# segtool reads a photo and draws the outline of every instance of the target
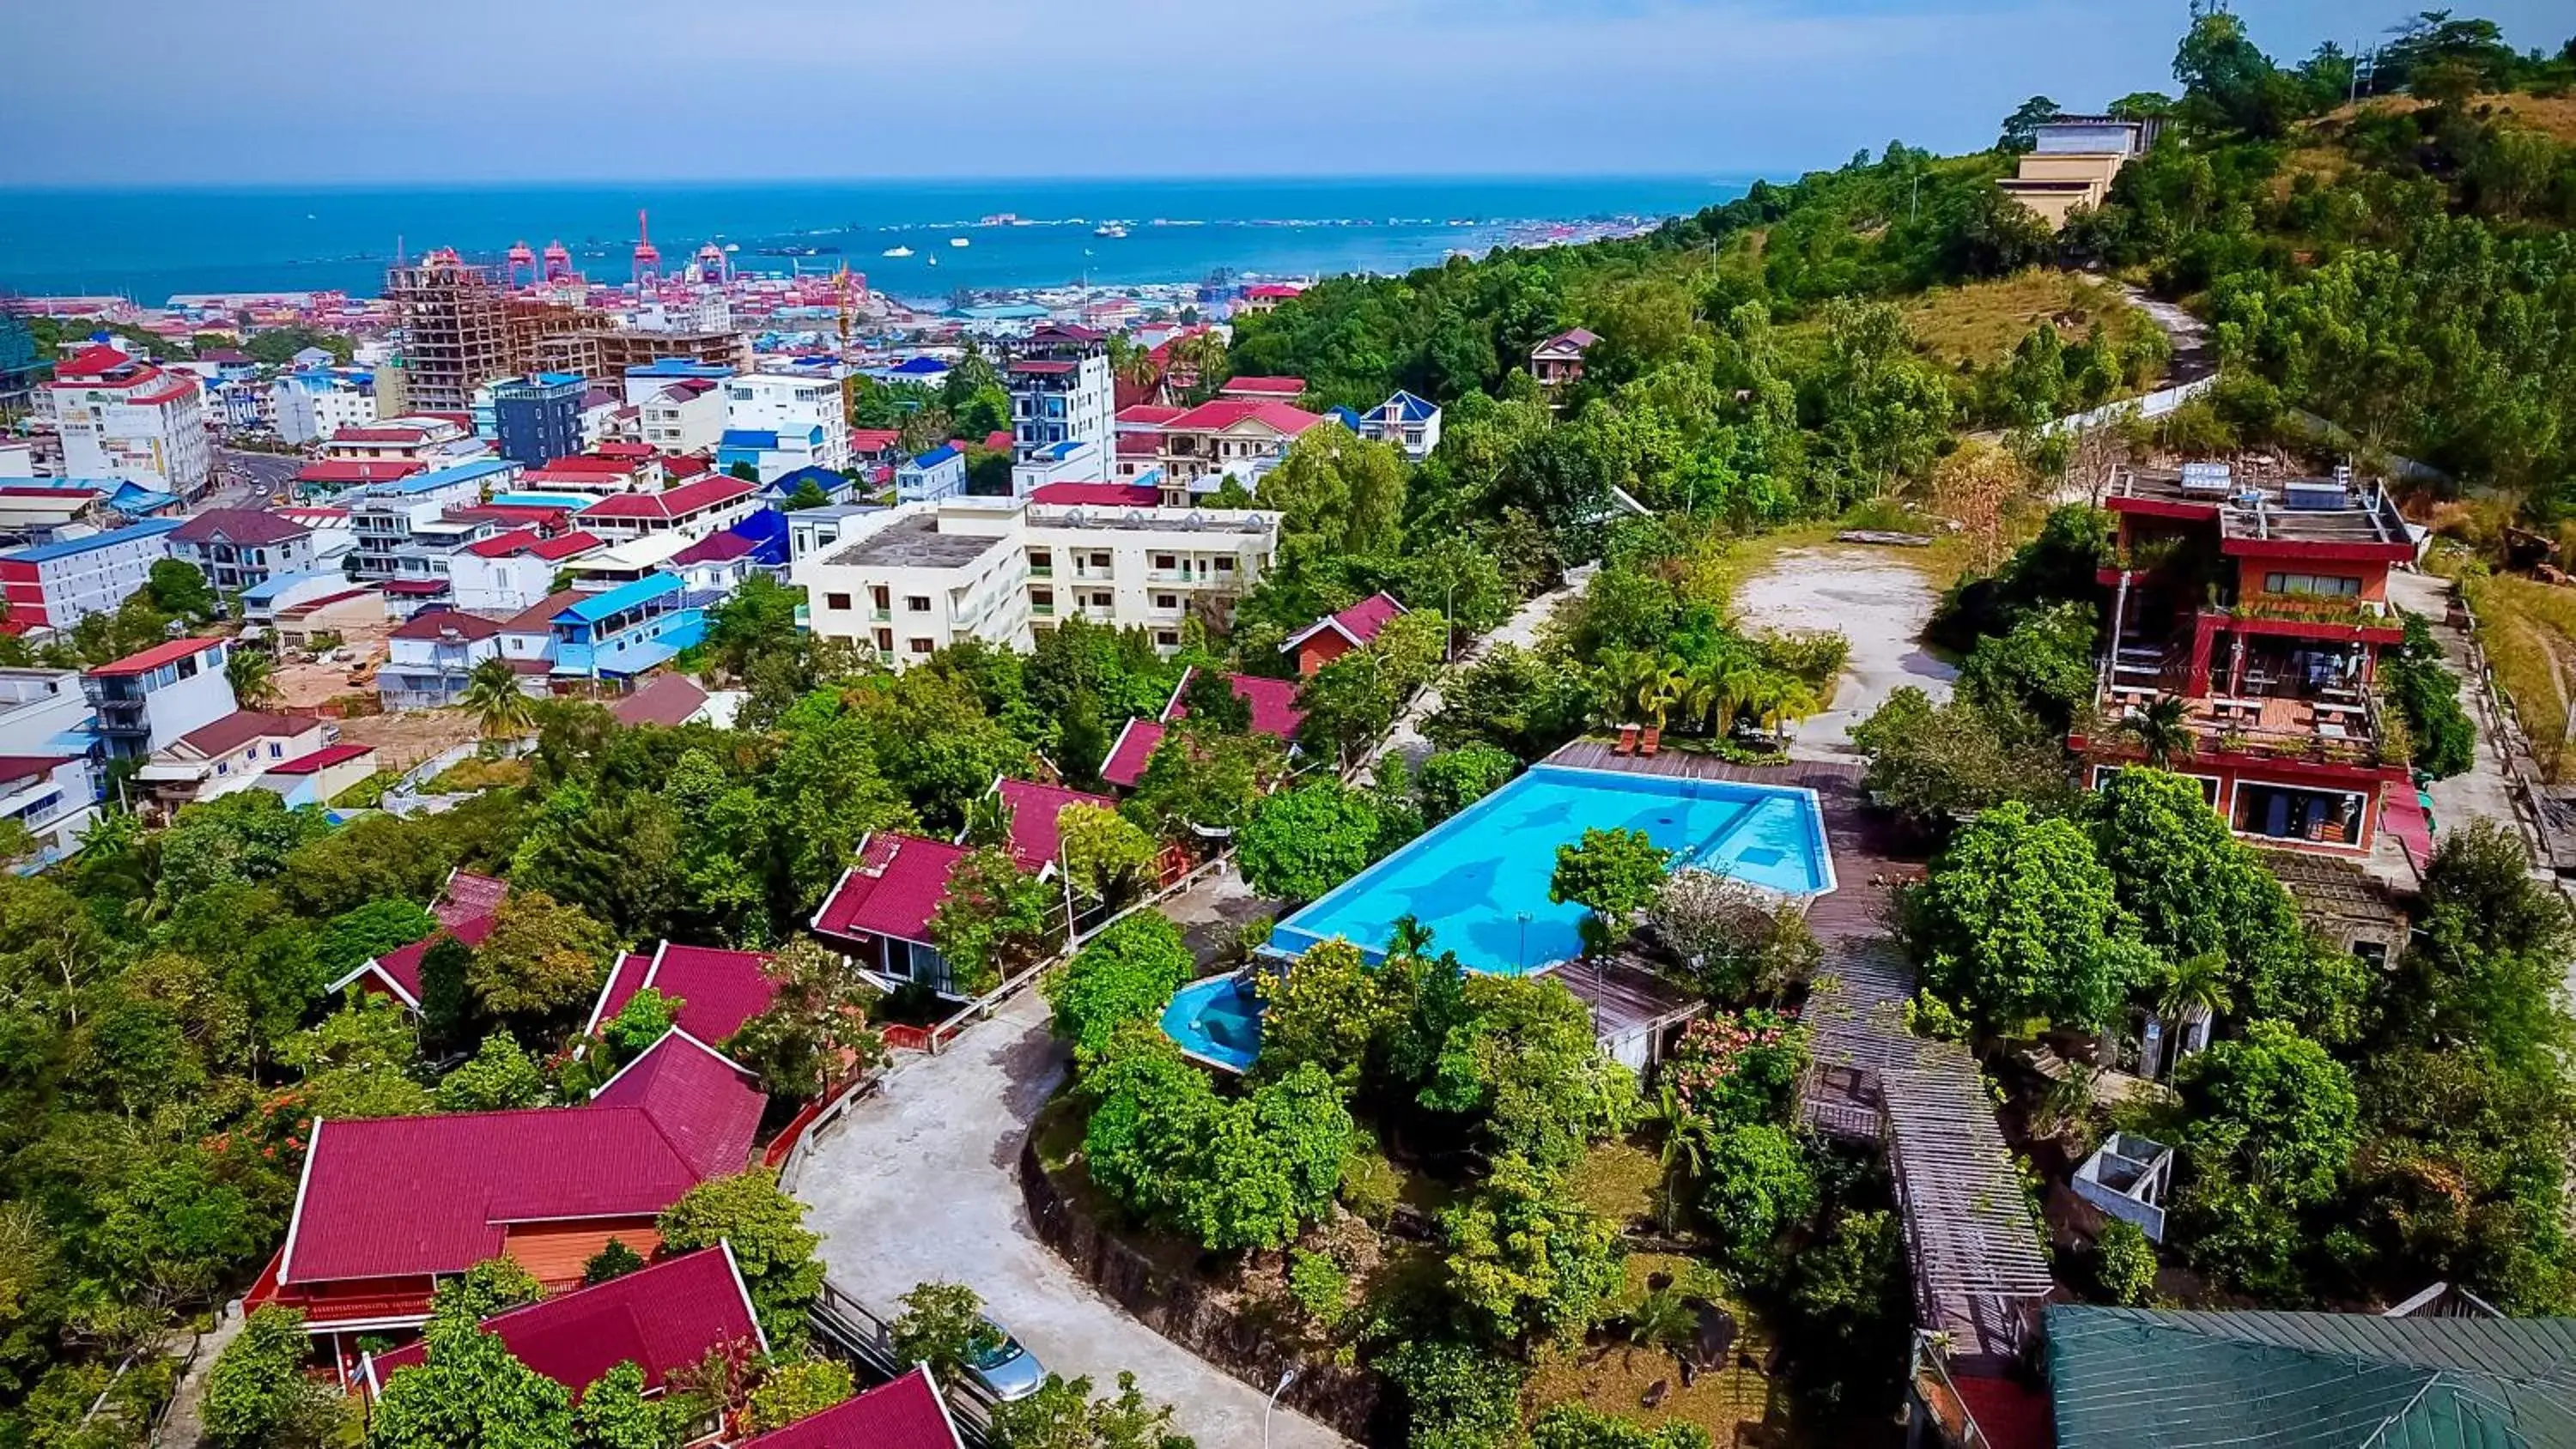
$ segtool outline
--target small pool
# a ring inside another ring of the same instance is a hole
[[[1581,907],[1547,899],[1558,846],[1577,842],[1586,829],[1641,829],[1680,864],[1726,874],[1786,895],[1822,895],[1836,885],[1815,792],[1801,788],[1665,777],[1541,764],[1282,922],[1271,936],[1271,949],[1293,955],[1338,936],[1374,955],[1382,952],[1397,919],[1410,914],[1431,930],[1433,949],[1455,951],[1468,969],[1499,974],[1525,974],[1579,954]]]
[[[1163,1012],[1160,1023],[1162,1030],[1192,1057],[1237,1073],[1246,1072],[1256,1059],[1260,1043],[1260,1001],[1249,972],[1197,981],[1181,988]]]

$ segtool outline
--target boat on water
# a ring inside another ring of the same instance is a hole
[[[971,244],[970,238],[955,237],[950,239],[949,244],[952,248],[968,248]]]
[[[1115,239],[1124,238],[1129,235],[1127,228],[1117,223],[1105,223],[1094,229],[1093,234],[1097,237]]]
[[[914,255],[913,249],[902,245],[887,249],[881,254],[887,258],[908,258]]]

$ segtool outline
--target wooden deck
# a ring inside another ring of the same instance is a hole
[[[1801,1112],[1812,1131],[1885,1144],[1905,1226],[1921,1325],[1952,1336],[1954,1362],[1965,1372],[1994,1372],[2016,1352],[2026,1327],[2024,1306],[2054,1287],[2039,1233],[2024,1212],[2018,1164],[2001,1136],[1976,1061],[1963,1045],[1919,1038],[1906,1029],[1903,1010],[1915,991],[1915,974],[1895,936],[1895,886],[1921,876],[1925,862],[1898,847],[1892,823],[1867,805],[1858,764],[1793,761],[1774,767],[1745,766],[1669,749],[1649,758],[1616,755],[1606,740],[1579,740],[1547,759],[1553,765],[1809,789],[1817,794],[1838,887],[1810,902],[1806,917],[1822,949],[1822,963],[1807,1006],[1812,1066],[1801,1092]]]

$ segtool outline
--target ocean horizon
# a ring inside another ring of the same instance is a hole
[[[123,295],[151,307],[177,294],[332,290],[372,297],[393,257],[448,245],[473,260],[497,263],[511,243],[562,241],[594,280],[624,282],[640,208],[668,270],[711,241],[747,270],[832,270],[845,262],[878,290],[912,301],[942,300],[958,291],[1038,288],[1082,281],[1106,285],[1196,281],[1220,270],[1265,278],[1403,271],[1436,263],[1453,250],[1481,252],[1540,225],[1685,214],[1743,195],[1752,176],[856,180],[836,182],[691,181],[489,185],[246,185],[0,188],[0,290],[26,295]],[[1113,220],[1129,228],[1123,239],[1093,234]],[[1022,224],[984,225],[1005,214]]]

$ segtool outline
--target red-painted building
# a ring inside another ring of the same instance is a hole
[[[2215,463],[2189,465],[2178,472],[2126,471],[2115,479],[2104,502],[2118,524],[2115,562],[2099,574],[2111,597],[2096,697],[2107,727],[2071,741],[2086,759],[2089,786],[2145,754],[2137,738],[2117,725],[2164,695],[2184,700],[2193,748],[2168,766],[2200,781],[2210,802],[2240,836],[2274,844],[2348,854],[2368,853],[2389,791],[2412,789],[2401,739],[2393,738],[2375,688],[2380,654],[2403,641],[2402,622],[2386,601],[2389,567],[2414,559],[2418,542],[2382,486],[2341,476],[2325,479],[2259,477]]]
[[[699,1040],[721,1045],[748,1021],[767,1009],[775,995],[775,984],[766,972],[772,957],[766,953],[681,945],[664,941],[649,954],[621,953],[584,1028],[592,1033],[615,1018],[638,992],[649,987],[680,1003],[673,1023]]]
[[[1337,613],[1323,617],[1286,639],[1280,651],[1294,655],[1300,676],[1311,676],[1333,660],[1373,642],[1386,623],[1407,611],[1402,604],[1383,591]]]

